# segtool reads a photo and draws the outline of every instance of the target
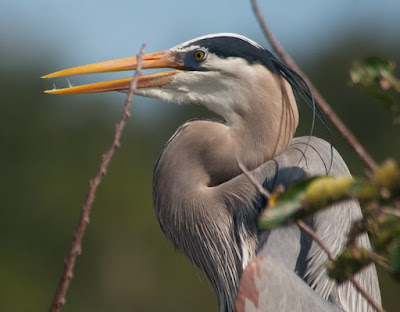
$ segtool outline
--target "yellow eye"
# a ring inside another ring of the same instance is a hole
[[[205,51],[198,49],[200,50],[196,50],[194,53],[194,57],[196,61],[203,61],[205,59],[206,55]]]

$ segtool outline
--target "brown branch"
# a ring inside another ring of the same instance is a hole
[[[301,76],[307,83],[316,101],[325,114],[339,131],[354,150],[361,160],[373,171],[377,168],[377,164],[361,144],[333,110],[331,107],[318,91],[317,89],[311,81],[293,60],[284,50],[280,44],[272,34],[262,16],[256,0],[251,0],[254,11],[260,25],[263,30],[265,35],[270,42],[273,48],[284,62]]]
[[[64,269],[51,305],[48,311],[51,312],[58,312],[65,303],[66,294],[73,276],[73,272],[77,257],[81,251],[82,239],[89,221],[89,216],[92,205],[94,201],[97,188],[106,172],[109,164],[113,156],[115,151],[120,145],[120,139],[127,120],[130,116],[130,106],[135,92],[138,79],[141,73],[142,58],[145,47],[144,43],[138,56],[137,70],[130,84],[130,89],[126,99],[123,112],[119,122],[116,124],[114,136],[112,142],[107,151],[103,154],[101,163],[93,179],[90,180],[88,194],[83,204],[80,219],[74,234],[73,240],[69,251],[65,260]]]
[[[296,223],[299,227],[312,237],[312,239],[316,241],[317,243],[325,252],[327,254],[330,261],[335,261],[335,259],[336,259],[334,255],[325,244],[313,230],[301,220],[296,221]]]
[[[373,299],[370,295],[358,282],[354,277],[351,277],[350,280],[357,289],[372,306],[379,312],[385,312],[385,310],[376,302]]]
[[[335,261],[336,257],[334,255],[330,250],[314,231],[307,225],[301,220],[298,220],[296,223],[299,227],[312,237],[312,238],[325,252],[327,254],[330,261]],[[383,308],[371,297],[369,293],[367,293],[363,287],[358,283],[354,277],[351,277],[350,280],[355,287],[364,297],[378,312],[384,312]]]
[[[271,198],[271,194],[262,186],[260,182],[256,180],[252,174],[250,173],[241,161],[237,160],[238,165],[240,169],[241,169],[243,173],[250,181],[256,188],[259,192],[261,194],[267,199]]]
[[[378,254],[371,250],[370,252],[369,250],[369,256],[372,260],[372,261],[381,266],[388,272],[391,273],[393,273],[393,268],[388,264],[388,260],[384,257]]]

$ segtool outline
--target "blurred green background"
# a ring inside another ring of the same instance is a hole
[[[95,172],[103,153],[110,142],[125,99],[124,94],[69,96],[52,96],[44,94],[42,90],[51,89],[53,82],[40,80],[40,76],[62,68],[136,54],[143,41],[147,41],[147,52],[161,50],[202,34],[224,31],[238,32],[268,46],[252,14],[249,3],[230,1],[203,3],[201,7],[176,1],[143,3],[128,1],[71,1],[67,3],[47,1],[5,1],[0,4],[0,301],[0,311],[46,311],[55,290],[80,212],[80,206],[86,194],[89,180]],[[177,127],[187,119],[211,114],[201,107],[182,107],[136,97],[133,104],[132,115],[122,139],[122,148],[118,150],[98,191],[90,222],[83,244],[83,252],[78,261],[64,311],[217,311],[216,299],[202,273],[195,269],[184,256],[176,252],[160,231],[152,207],[152,171],[159,152]],[[391,115],[360,89],[348,87],[348,71],[352,60],[370,55],[378,55],[400,61],[399,19],[400,5],[393,1],[382,1],[377,8],[371,1],[336,2],[322,5],[315,1],[307,1],[302,4],[276,4],[266,1],[261,6],[275,33],[319,88],[328,100],[378,162],[390,156],[400,161],[400,127],[392,125]],[[366,169],[335,130],[333,143],[347,162],[353,174],[362,175]],[[386,274],[381,274],[382,294],[386,311],[398,311],[397,297],[400,289]],[[309,134],[310,111],[302,107],[299,135]],[[79,84],[81,80],[110,79],[114,75],[103,75],[99,77],[75,78],[72,83]],[[318,126],[315,135],[326,137],[324,130]],[[58,86],[66,84],[65,80],[55,81]]]

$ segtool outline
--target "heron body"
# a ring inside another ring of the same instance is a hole
[[[348,282],[338,285],[327,277],[326,267],[327,255],[309,236],[294,225],[267,231],[259,231],[256,220],[267,202],[239,168],[238,161],[242,162],[265,188],[272,191],[279,185],[286,186],[309,175],[349,175],[349,171],[339,154],[325,141],[312,137],[293,138],[298,123],[297,98],[303,97],[318,114],[308,88],[300,77],[254,41],[235,34],[215,34],[194,39],[165,51],[144,55],[142,68],[171,68],[175,70],[139,77],[137,94],[183,104],[200,104],[221,116],[221,120],[200,119],[187,122],[180,127],[167,143],[158,160],[154,172],[153,194],[155,211],[162,230],[175,246],[206,274],[218,297],[220,312],[234,311],[240,278],[244,270],[255,263],[260,266],[261,277],[257,283],[258,300],[245,302],[239,311],[373,311],[366,300]],[[348,201],[331,207],[305,220],[335,255],[339,254],[345,247],[347,234],[353,222],[362,217],[358,202]],[[138,65],[135,57],[72,68],[45,76],[46,78],[87,73],[133,69]],[[56,94],[119,91],[126,91],[129,87],[129,78],[114,81],[49,91]],[[381,300],[375,268],[372,264],[355,277],[377,302]],[[357,241],[360,246],[370,248],[368,237],[362,234]]]

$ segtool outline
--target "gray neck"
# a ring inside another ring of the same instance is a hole
[[[279,80],[275,78],[269,82],[269,87],[263,89],[256,95],[252,94],[247,97],[248,105],[241,104],[242,110],[234,113],[228,117],[231,121],[230,132],[234,142],[236,157],[244,163],[248,169],[254,169],[269,160],[283,153],[291,143],[298,123],[298,111],[296,102],[290,85],[282,78]]]

